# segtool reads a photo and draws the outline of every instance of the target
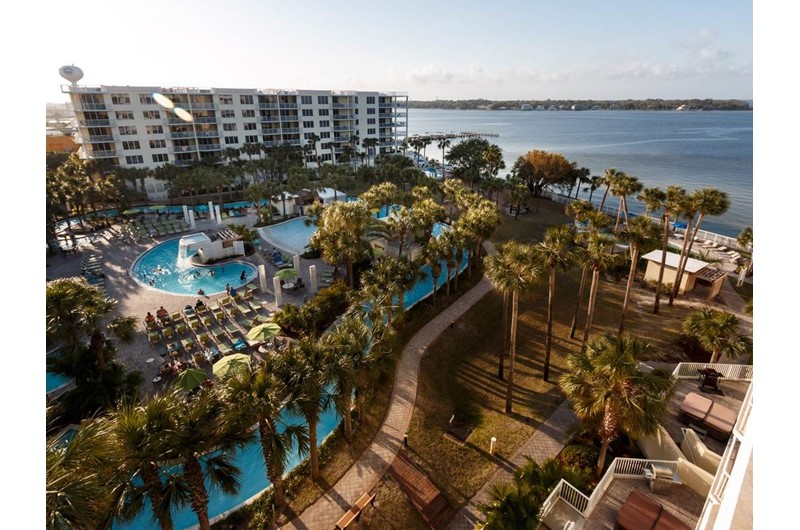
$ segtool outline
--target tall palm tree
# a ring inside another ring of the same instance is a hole
[[[635,218],[628,223],[625,230],[620,235],[621,239],[628,242],[629,246],[629,252],[631,263],[623,302],[618,335],[622,335],[624,331],[624,324],[631,292],[637,269],[640,252],[641,248],[652,243],[657,240],[659,233],[658,228],[649,217],[640,216]]]
[[[297,448],[299,454],[304,457],[309,451],[309,436],[305,426],[288,424],[281,420],[280,413],[292,398],[282,381],[274,374],[271,360],[254,366],[245,364],[230,372],[224,380],[223,391],[226,402],[237,404],[226,411],[226,415],[235,422],[245,425],[257,424],[262,452],[264,458],[267,477],[273,486],[277,512],[282,512],[286,506],[283,482],[283,476],[288,466],[293,447]]]
[[[438,140],[437,146],[442,152],[442,175],[443,179],[447,178],[446,174],[445,165],[446,154],[446,150],[451,144],[450,140],[444,137]]]
[[[177,393],[156,395],[141,405],[129,400],[117,405],[106,419],[114,450],[117,466],[113,475],[122,481],[121,493],[125,499],[117,505],[124,507],[119,516],[123,521],[130,520],[144,508],[142,496],[149,500],[155,518],[162,530],[172,530],[173,524],[170,509],[171,505],[185,502],[186,492],[181,489],[179,484],[172,483],[170,475],[162,478],[161,464],[170,460],[169,447],[165,445],[166,436],[174,427],[173,418],[182,401]],[[167,478],[167,485],[162,481]]]
[[[235,494],[240,488],[239,478],[241,471],[232,463],[232,454],[252,439],[251,431],[244,425],[223,421],[223,414],[228,407],[215,392],[202,391],[191,399],[185,399],[173,414],[174,428],[163,435],[163,442],[181,466],[181,477],[189,494],[191,508],[198,518],[199,527],[203,530],[211,530],[208,514],[209,493],[206,487],[207,479],[213,488],[217,488],[228,494]]]
[[[673,217],[677,217],[686,201],[686,193],[683,188],[676,186],[668,186],[664,196],[663,202],[659,206],[661,207],[652,209],[662,209],[662,218],[661,220],[663,232],[662,243],[662,258],[657,283],[653,310],[654,314],[658,314],[664,272],[666,265],[666,260],[669,242],[670,225]]]
[[[588,202],[591,203],[594,191],[596,191],[599,187],[603,185],[603,177],[599,176],[591,176],[588,181],[589,186],[583,189],[584,192],[589,191],[589,195]]]
[[[436,294],[439,288],[438,283],[444,268],[441,260],[445,260],[448,254],[448,250],[439,238],[431,236],[423,248],[422,254],[422,258],[426,265],[430,266],[433,285],[432,301],[434,308],[436,305]]]
[[[349,369],[341,356],[335,356],[315,338],[304,337],[289,346],[276,361],[275,372],[288,389],[291,396],[290,409],[298,412],[303,415],[307,422],[310,444],[311,479],[317,481],[320,475],[319,466],[317,426],[320,414],[330,405],[330,391],[328,387],[334,380],[336,371]]]
[[[568,225],[549,227],[542,241],[534,247],[536,257],[542,268],[548,270],[549,276],[548,296],[547,325],[545,348],[545,357],[543,369],[543,381],[549,381],[550,356],[552,345],[553,312],[556,282],[556,268],[560,267],[565,270],[572,261],[573,257],[571,251],[575,235],[573,227]]]
[[[605,170],[602,176],[602,181],[601,185],[604,185],[606,188],[602,197],[601,202],[598,208],[599,211],[603,211],[606,199],[609,192],[615,182],[623,173],[619,171],[612,167]]]
[[[704,188],[694,192],[688,201],[694,204],[699,215],[690,234],[691,224],[687,228],[685,239],[685,244],[688,240],[688,246],[679,259],[679,265],[672,291],[670,295],[669,304],[671,306],[674,298],[677,294],[679,289],[691,249],[695,238],[705,217],[710,215],[715,216],[724,214],[730,206],[730,201],[726,193],[717,189],[711,188]]]
[[[683,323],[683,330],[686,334],[697,338],[703,348],[711,352],[711,357],[709,363],[716,363],[723,356],[734,359],[738,356],[751,354],[753,346],[752,340],[741,332],[739,319],[733,313],[706,308],[692,312]]]
[[[625,223],[629,222],[629,214],[627,200],[627,196],[639,193],[643,189],[643,185],[639,182],[637,177],[632,176],[622,173],[619,177],[614,180],[612,184],[612,193],[620,199],[617,216],[615,224],[614,231],[618,231],[621,215],[624,214]]]
[[[587,315],[582,342],[582,348],[585,348],[592,328],[594,313],[599,285],[600,270],[607,270],[610,266],[616,262],[616,257],[612,252],[615,239],[599,233],[595,233],[590,235],[586,241],[586,247],[580,247],[576,250],[577,260],[592,272],[592,281],[590,286],[589,299],[587,310]]]
[[[745,249],[750,249],[750,255],[747,259],[746,264],[746,268],[748,273],[752,270],[753,264],[753,231],[752,227],[745,227],[740,233],[737,237],[737,242],[740,248]]]
[[[62,340],[71,345],[75,345],[88,339],[89,348],[95,353],[99,370],[104,370],[114,351],[113,343],[107,338],[106,333],[120,340],[128,342],[132,340],[136,322],[135,317],[120,317],[110,318],[114,310],[115,300],[106,297],[98,288],[87,283],[85,279],[78,277],[68,277],[48,282],[46,288],[46,332],[49,337]]]
[[[519,296],[530,291],[539,278],[540,270],[535,261],[533,250],[531,246],[512,241],[510,241],[499,247],[498,252],[485,258],[485,273],[494,288],[501,293],[510,293],[512,298],[512,311],[510,337],[509,368],[507,385],[505,410],[509,415],[512,411],[512,396],[516,346],[517,325],[519,314]]]
[[[372,268],[364,272],[362,276],[362,282],[367,287],[372,286],[374,290],[383,290],[390,293],[397,310],[391,321],[402,321],[405,309],[404,304],[404,295],[425,273],[420,269],[420,264],[405,257],[383,256],[374,263]]]
[[[587,344],[587,348],[572,354],[568,360],[568,369],[561,379],[561,387],[572,404],[573,410],[582,421],[595,429],[601,440],[601,445],[596,471],[598,479],[602,474],[609,445],[623,431],[633,438],[653,433],[658,429],[660,420],[668,410],[668,404],[674,388],[674,379],[668,374],[659,370],[642,371],[638,364],[647,357],[650,349],[649,345],[630,335],[618,336],[607,334]]]

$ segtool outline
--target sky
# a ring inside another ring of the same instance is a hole
[[[59,87],[66,82],[58,74],[58,67],[74,63],[86,74],[80,84],[220,88],[374,90],[407,92],[411,100],[458,99],[605,99],[688,98],[753,99],[753,14],[751,1],[702,2],[681,0],[646,2],[640,0],[486,1],[313,1],[293,2],[265,0],[128,2],[88,0],[50,4],[47,16],[37,21],[54,45],[48,51],[47,102],[67,102]]]

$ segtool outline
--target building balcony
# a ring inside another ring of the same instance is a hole
[[[348,136],[335,136],[333,139],[334,142],[348,142],[350,141],[350,137]]]
[[[221,137],[222,135],[221,131],[216,130],[218,131],[196,131],[195,134],[198,137]]]
[[[195,145],[190,145],[186,146],[173,146],[171,149],[172,152],[193,152],[197,151],[197,146]]]
[[[335,109],[351,109],[356,107],[356,103],[333,103],[332,106]]]
[[[88,111],[103,110],[107,110],[107,106],[103,103],[81,103],[73,110],[78,111]]]
[[[281,108],[279,104],[277,103],[259,103],[258,106],[259,109],[277,109]]]
[[[270,123],[277,122],[281,121],[279,116],[261,116],[260,119],[261,122]]]
[[[187,131],[189,132],[169,132],[167,133],[167,137],[171,139],[194,138],[196,134],[192,131]]]
[[[298,128],[282,128],[282,133],[285,134],[298,134],[300,133],[300,129]]]
[[[87,138],[89,142],[112,142],[116,141],[116,138],[112,135],[91,135]]]
[[[333,130],[336,132],[349,131],[354,130],[356,126],[352,125],[347,125],[343,126],[334,126]]]
[[[401,142],[391,141],[381,141],[379,144],[380,147],[390,147],[399,146]]]
[[[192,159],[189,159],[191,160],[175,160],[174,163],[176,166],[183,167],[188,167],[194,164],[196,160]]]
[[[276,135],[280,135],[282,130],[281,128],[271,128],[269,129],[262,129],[261,131],[262,135],[269,136]]]
[[[333,120],[355,120],[355,115],[353,114],[334,114],[332,117]]]
[[[221,151],[223,148],[223,146],[219,144],[200,144],[198,147],[199,151],[207,152],[208,151]]]
[[[190,105],[192,110],[218,110],[218,106],[216,104],[212,103],[194,103],[194,102]]]
[[[89,120],[79,120],[79,125],[83,127],[111,126],[116,126],[116,122],[114,120],[106,119],[91,119]]]
[[[89,150],[89,153],[92,158],[113,158],[118,156],[116,150],[100,150],[96,151],[92,150]]]
[[[299,104],[295,103],[280,103],[280,109],[297,109]]]
[[[196,123],[215,123],[217,122],[217,118],[215,117],[194,117],[193,122]]]

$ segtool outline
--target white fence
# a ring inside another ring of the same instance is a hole
[[[752,381],[753,373],[753,365],[724,364],[716,363],[712,364],[708,363],[679,363],[672,373],[674,377],[684,379],[697,378],[699,374],[697,371],[705,368],[711,368],[722,374],[722,377],[728,380],[743,381]]]

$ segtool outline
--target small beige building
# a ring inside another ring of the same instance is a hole
[[[694,289],[698,280],[708,283],[711,287],[708,299],[713,299],[718,295],[722,287],[726,273],[722,271],[709,267],[709,263],[689,257],[687,261],[684,273],[679,288],[679,294],[684,294]],[[654,250],[641,257],[648,261],[644,279],[648,281],[657,282],[661,265],[662,255],[662,250]],[[672,252],[667,252],[663,279],[661,284],[674,284],[680,255]]]

